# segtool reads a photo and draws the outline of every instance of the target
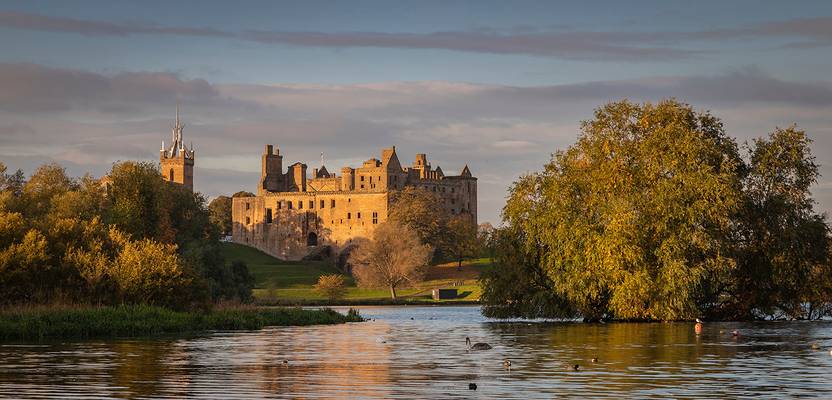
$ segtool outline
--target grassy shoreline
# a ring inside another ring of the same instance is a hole
[[[56,339],[74,339],[157,336],[162,335],[191,334],[215,330],[256,330],[268,326],[298,326],[358,322],[363,320],[357,313],[342,314],[330,309],[312,310],[296,308],[266,308],[247,306],[231,308],[222,308],[212,311],[176,311],[159,307],[140,305],[124,305],[111,307],[95,307],[91,306],[73,307],[69,306],[59,307],[42,306],[9,308],[0,311],[0,341],[22,341]]]
[[[457,270],[456,263],[452,263],[430,266],[426,280],[415,287],[402,288],[398,289],[399,299],[393,301],[390,297],[389,289],[383,288],[373,289],[357,287],[355,280],[334,267],[332,261],[290,261],[280,260],[253,248],[235,243],[222,243],[223,256],[229,263],[238,260],[245,262],[255,279],[254,298],[257,305],[297,305],[306,306],[329,305],[433,305],[453,303],[457,305],[478,304],[481,291],[478,280],[481,271],[491,266],[491,259],[474,259],[464,261],[462,270]],[[322,295],[314,290],[314,286],[320,276],[327,274],[342,274],[346,284],[346,296],[337,302],[330,302]],[[432,288],[457,288],[459,294],[456,299],[440,300],[432,300],[430,292]]]

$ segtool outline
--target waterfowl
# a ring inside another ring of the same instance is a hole
[[[702,321],[698,318],[696,318],[696,323],[694,328],[696,336],[702,333],[702,327],[703,329]]]
[[[735,337],[739,337],[740,335],[739,331],[737,330],[733,330],[731,333],[732,336]]]
[[[470,346],[470,350],[486,350],[493,349],[491,348],[493,347],[486,343],[483,343],[479,342],[481,343],[476,343]]]
[[[471,390],[477,390],[477,385],[474,383],[469,383],[468,387],[470,391]]]
[[[592,363],[596,363],[598,362],[598,358],[597,357],[593,357],[591,360]]]
[[[486,343],[479,342],[472,345],[469,337],[466,337],[466,346],[467,346],[469,350],[486,350],[493,349],[491,348],[493,347]]]
[[[568,366],[567,369],[570,369],[575,371],[579,371],[581,367],[580,366],[579,364],[573,364],[575,365]]]
[[[290,362],[286,359],[285,358],[282,362],[283,365],[288,365],[289,363]]]
[[[811,347],[813,350],[817,350],[820,349],[820,345],[819,345],[816,343],[812,343]]]
[[[511,367],[511,361],[507,359],[506,358],[503,362],[503,367],[506,369],[510,369]]]

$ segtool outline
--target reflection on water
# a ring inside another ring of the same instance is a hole
[[[168,397],[249,398],[254,397],[307,398],[549,398],[562,396],[589,397],[786,397],[803,396],[832,397],[832,322],[706,323],[703,335],[696,336],[690,323],[612,324],[497,322],[482,318],[477,307],[364,307],[361,313],[375,321],[335,326],[273,328],[250,332],[219,332],[196,337],[143,340],[120,340],[33,344],[7,344],[0,346],[0,397]],[[465,336],[475,341],[493,344],[493,351],[466,352]],[[578,371],[567,370],[566,365],[578,363],[582,368]],[[470,381],[478,384],[477,392],[468,391]],[[729,334],[735,328],[742,333],[738,339]],[[502,362],[511,359],[511,370],[504,369]],[[811,349],[816,342],[822,349]]]

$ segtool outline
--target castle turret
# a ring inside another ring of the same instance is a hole
[[[179,113],[179,107],[177,104],[176,111],[176,117],[174,126],[172,130],[172,142],[170,148],[165,148],[163,141],[160,151],[160,167],[163,178],[166,181],[180,184],[193,191],[193,169],[195,161],[195,152],[192,145],[190,149],[184,144],[183,136],[184,124],[180,122]]]
[[[348,167],[343,167],[341,170],[342,177],[341,175],[342,182],[341,184],[342,190],[351,191],[355,189],[355,180],[354,175],[355,169]]]
[[[285,178],[282,172],[282,157],[278,149],[274,149],[272,144],[267,144],[262,156],[261,183],[258,189],[259,195],[266,191],[273,192],[277,192],[285,190]]]
[[[289,187],[287,191],[300,192],[306,192],[307,174],[307,165],[298,162],[289,167],[288,176],[287,175]]]

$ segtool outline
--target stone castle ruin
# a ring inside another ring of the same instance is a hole
[[[435,206],[444,208],[451,215],[465,213],[472,215],[475,222],[477,213],[477,178],[473,177],[467,164],[459,175],[446,176],[440,167],[432,168],[425,154],[417,154],[412,166],[404,167],[400,164],[395,147],[383,149],[380,159],[371,158],[358,168],[342,167],[340,176],[329,172],[325,166],[313,170],[309,178],[306,164],[297,162],[284,168],[280,149],[266,144],[262,159],[261,177],[256,197],[237,197],[232,200],[233,242],[251,246],[281,259],[294,260],[301,259],[320,246],[328,245],[337,250],[349,246],[356,238],[369,238],[377,225],[387,219],[392,192],[412,186],[435,192],[441,201]]]

